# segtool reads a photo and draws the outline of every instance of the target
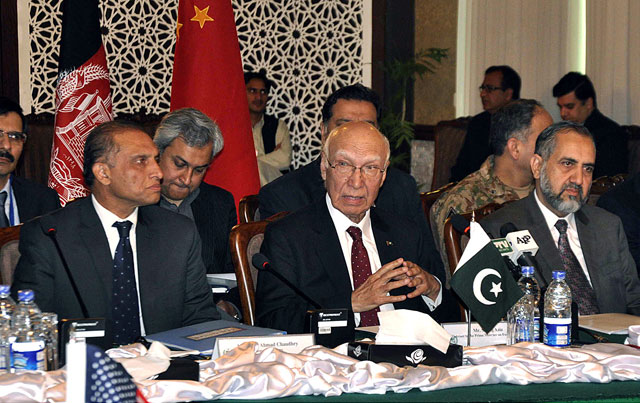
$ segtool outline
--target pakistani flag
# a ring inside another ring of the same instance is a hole
[[[451,286],[457,294],[465,303],[484,331],[488,333],[501,319],[512,306],[522,297],[523,293],[511,275],[500,254],[480,225],[475,222],[471,222],[470,235],[470,240],[451,279]]]

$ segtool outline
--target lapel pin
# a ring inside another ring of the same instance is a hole
[[[393,246],[393,242],[392,241],[388,241],[387,239],[386,244],[386,246]]]

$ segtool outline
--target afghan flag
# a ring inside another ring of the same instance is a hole
[[[109,76],[104,48],[102,44],[100,26],[100,13],[97,0],[64,0],[62,4],[63,13],[59,63],[59,73],[56,94],[55,132],[52,148],[48,185],[59,193],[61,206],[74,199],[87,196],[89,192],[84,183],[83,175],[84,147],[87,136],[93,128],[103,122],[112,120],[112,104],[110,92]]]
[[[237,204],[243,196],[258,193],[260,186],[255,149],[254,147],[241,59],[231,0],[180,0],[178,8],[177,37],[174,61],[171,100],[171,110],[187,107],[199,109],[218,124],[224,138],[224,148],[211,164],[205,177],[205,182],[219,186],[229,191],[233,194]]]
[[[470,235],[470,240],[450,281],[451,286],[456,293],[465,303],[482,328],[486,333],[490,332],[507,312],[524,294],[513,278],[506,265],[499,251],[482,228],[477,222],[471,222]]]

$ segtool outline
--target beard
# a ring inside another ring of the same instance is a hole
[[[564,214],[569,214],[577,212],[586,202],[588,195],[588,191],[583,198],[583,186],[570,182],[563,186],[558,193],[554,192],[549,178],[546,173],[546,163],[544,163],[541,169],[540,176],[540,185],[542,193],[546,201],[556,210]],[[566,200],[562,198],[562,193],[567,189],[577,189],[579,196],[569,196]]]

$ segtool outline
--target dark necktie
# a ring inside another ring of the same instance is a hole
[[[4,228],[10,226],[8,219],[5,212],[5,205],[7,197],[7,193],[6,191],[2,191],[1,193],[0,191],[0,206],[1,210],[0,219],[0,228]]]
[[[362,238],[362,233],[361,229],[355,226],[352,226],[347,229],[347,233],[352,237],[353,241],[351,253],[351,262],[354,286],[355,290],[364,283],[372,273],[368,254],[365,248]],[[379,325],[377,314],[379,311],[379,307],[372,310],[360,313],[360,326],[374,326]]]
[[[113,224],[118,230],[120,238],[115,252],[113,268],[112,287],[112,310],[114,343],[119,345],[128,344],[132,342],[141,335],[138,300],[134,269],[133,255],[129,237],[130,230],[132,225],[131,221],[121,221]]]
[[[595,293],[588,281],[585,274],[576,257],[570,247],[567,235],[567,230],[568,224],[566,220],[558,220],[555,225],[560,234],[558,242],[558,247],[563,265],[566,272],[567,282],[571,290],[572,296],[576,302],[579,309],[580,314],[584,315],[597,314],[599,310]]]

